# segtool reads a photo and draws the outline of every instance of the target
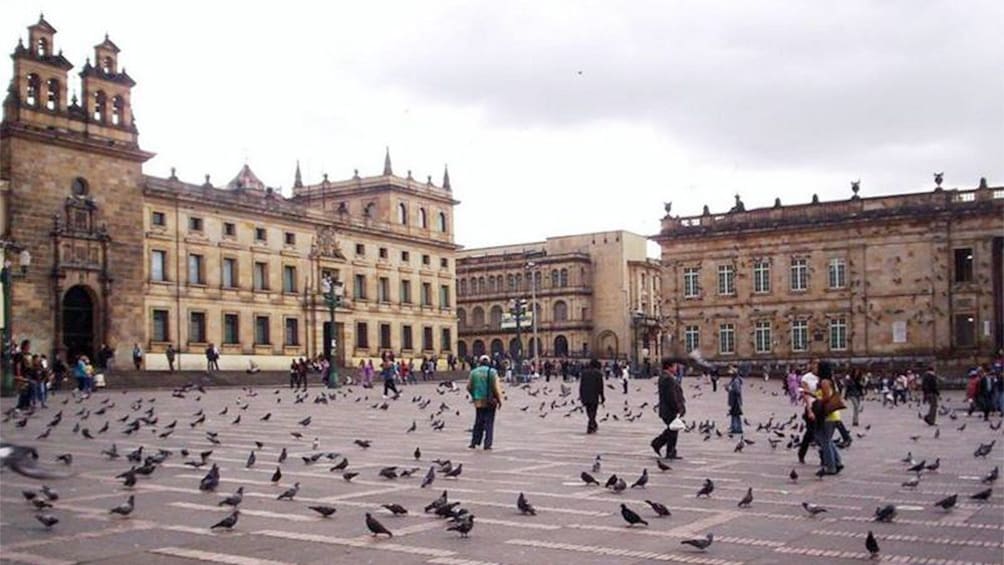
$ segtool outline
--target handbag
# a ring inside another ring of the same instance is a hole
[[[679,431],[683,430],[686,426],[684,422],[680,416],[676,416],[668,425],[668,429],[672,431]]]
[[[488,371],[489,374],[488,379],[488,399],[487,397],[488,406],[493,409],[497,409],[500,404],[500,399],[496,396],[494,383],[497,376],[492,376],[492,369],[489,368]]]
[[[823,402],[822,411],[824,416],[827,416],[832,413],[847,408],[842,398],[838,393],[835,392]]]

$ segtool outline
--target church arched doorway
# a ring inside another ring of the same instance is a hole
[[[93,360],[95,349],[95,302],[90,290],[83,285],[76,285],[67,290],[62,301],[62,336],[68,362],[72,362],[78,355],[85,355]]]

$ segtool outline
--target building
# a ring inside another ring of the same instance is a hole
[[[80,72],[80,99],[68,97],[70,64],[53,43],[56,30],[42,18],[28,29],[29,43],[19,42],[12,55],[14,71],[0,126],[0,199],[6,251],[28,249],[33,257],[31,268],[12,283],[13,330],[15,338],[32,338],[36,351],[56,355],[92,354],[104,342],[117,349],[119,362],[127,363],[134,342],[146,349],[148,368],[166,368],[165,349],[170,343],[179,350],[182,368],[205,368],[204,350],[212,343],[222,349],[222,368],[244,369],[251,358],[261,368],[288,368],[289,357],[327,354],[331,341],[329,314],[320,284],[326,274],[344,283],[345,297],[336,313],[337,357],[346,364],[390,350],[406,356],[445,356],[453,352],[456,333],[454,275],[456,251],[453,234],[454,199],[447,173],[441,185],[394,176],[388,150],[381,175],[305,184],[296,166],[293,193],[289,198],[266,186],[246,164],[226,185],[183,182],[173,173],[164,179],[143,174],[143,163],[154,155],[141,148],[129,96],[135,83],[119,64],[119,48],[106,36]]]
[[[647,238],[625,231],[612,231],[550,238],[540,242],[461,250],[457,260],[459,341],[456,350],[463,357],[485,354],[532,358],[538,350],[541,358],[552,359],[596,356],[606,359],[633,359],[655,358],[661,354],[659,332],[660,308],[660,269],[658,261],[646,257]],[[527,313],[535,313],[537,340],[533,340],[533,316],[522,322],[520,340],[516,340],[516,325],[510,314],[513,300],[528,300]]]
[[[657,240],[661,246],[664,288],[663,300],[667,338],[676,354],[696,349],[713,360],[749,360],[755,363],[800,362],[819,356],[852,362],[931,362],[962,365],[982,361],[1002,346],[1004,315],[1001,280],[1004,275],[1004,187],[989,188],[984,178],[977,189],[941,189],[941,175],[931,192],[865,198],[858,195],[859,184],[853,183],[853,195],[848,200],[803,204],[747,210],[737,195],[735,207],[727,213],[680,217],[666,213]]]

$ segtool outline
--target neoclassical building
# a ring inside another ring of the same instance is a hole
[[[657,240],[662,248],[663,309],[667,337],[677,354],[699,348],[705,356],[718,361],[748,360],[757,363],[802,362],[818,356],[854,363],[938,363],[950,367],[985,361],[1004,345],[1004,187],[990,187],[984,178],[975,189],[943,189],[940,173],[931,191],[878,197],[860,197],[857,182],[849,199],[822,203],[814,196],[811,203],[746,210],[738,195],[735,207],[728,212],[687,217],[665,214]]]
[[[658,261],[646,257],[647,238],[625,231],[613,231],[548,238],[546,241],[462,250],[457,259],[459,354],[465,357],[483,354],[514,355],[517,350],[522,352],[522,358],[532,358],[538,349],[542,359],[558,359],[596,355],[602,358],[642,360],[646,357],[655,358],[661,353],[660,320],[660,269]],[[537,342],[533,340],[533,328],[529,320],[521,324],[520,341],[516,337],[516,325],[509,313],[513,300],[527,299],[527,312],[536,312]]]
[[[456,348],[454,208],[457,204],[446,173],[441,184],[394,175],[388,150],[381,175],[304,183],[296,166],[292,195],[286,197],[262,183],[247,164],[227,183],[181,181],[174,172],[166,179],[143,174],[143,163],[154,155],[140,147],[131,104],[133,81],[119,62],[119,48],[106,36],[80,72],[80,98],[68,96],[70,63],[55,46],[55,29],[42,18],[28,29],[28,44],[20,40],[12,55],[14,70],[0,125],[0,218],[6,254],[26,248],[34,258],[29,270],[12,282],[13,336],[33,339],[35,351],[57,355],[92,354],[104,342],[117,349],[119,361],[126,364],[134,342],[146,349],[148,368],[165,368],[164,349],[171,343],[179,350],[182,368],[205,367],[204,352],[210,342],[222,349],[222,368],[245,368],[250,358],[263,368],[286,368],[290,357],[326,354],[334,336],[339,360],[347,365],[388,350],[407,356],[446,356]],[[345,292],[333,334],[320,282],[327,273],[342,283]]]

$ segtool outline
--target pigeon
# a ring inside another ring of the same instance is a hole
[[[247,459],[247,461],[245,466],[246,468],[250,468],[255,464],[256,460],[255,452],[251,451]]]
[[[129,516],[133,512],[134,508],[135,497],[134,495],[130,495],[127,500],[127,501],[115,507],[111,508],[109,512],[125,517]]]
[[[424,477],[420,486],[420,488],[425,488],[433,483],[435,479],[435,468],[432,466],[430,466],[429,470]]]
[[[59,499],[59,495],[58,492],[52,489],[48,485],[43,485],[40,490],[43,495],[50,501],[55,501]]]
[[[49,508],[53,508],[53,505],[49,501],[38,498],[34,498],[31,502],[34,507],[39,510]]]
[[[39,494],[35,491],[31,490],[22,490],[22,494],[25,499],[25,500],[30,501],[34,500],[38,495]]]
[[[219,466],[214,463],[212,467],[205,477],[200,481],[199,490],[204,491],[214,491],[219,484],[220,480]]]
[[[262,421],[267,421],[269,420],[271,416],[271,412],[269,412],[267,413],[258,420]]]
[[[999,466],[995,466],[988,474],[981,479],[981,482],[985,484],[991,484],[997,480],[999,476]]]
[[[388,479],[394,479],[398,478],[397,469],[396,465],[389,467],[385,467],[380,470],[378,474],[382,477]]]
[[[525,515],[529,515],[536,516],[536,511],[534,507],[527,501],[523,493],[520,492],[517,499],[517,507],[521,514]]]
[[[393,534],[369,513],[365,513],[366,526],[375,537],[381,534],[385,534],[389,537],[393,537]]]
[[[616,493],[621,493],[627,489],[627,484],[623,479],[619,478],[611,488],[612,491]]]
[[[792,468],[791,472],[789,474],[789,479],[793,482],[797,482],[799,477],[799,475],[796,470],[796,469]]]
[[[112,447],[101,451],[101,455],[103,455],[111,459],[116,459],[120,456],[118,452],[116,444],[113,443]]]
[[[271,478],[271,482],[273,483],[277,483],[281,479],[282,475],[280,467],[277,466],[277,467]]]
[[[940,466],[940,457],[937,457],[934,462],[925,466],[926,471],[937,471]]]
[[[661,459],[657,459],[656,462],[658,469],[663,472],[670,470],[671,470],[671,467],[663,462],[662,461]]]
[[[299,490],[300,486],[300,482],[295,482],[293,486],[289,488],[278,496],[276,500],[282,500],[286,499],[292,501],[297,494]]]
[[[969,498],[975,500],[984,501],[988,500],[991,496],[992,492],[992,488],[988,488],[978,492],[970,496]]]
[[[411,433],[417,430],[417,423],[414,419],[411,425],[406,431],[406,433]]]
[[[634,483],[630,485],[630,488],[644,488],[647,483],[649,478],[647,468],[645,468],[640,476]]]
[[[977,448],[974,453],[974,457],[981,457],[985,458],[991,451],[995,444],[996,440],[992,440],[989,444],[980,444]]]
[[[803,502],[802,507],[813,517],[821,513],[827,512],[827,509],[818,505],[808,502]]]
[[[416,461],[421,459],[421,451],[419,447],[416,447],[416,448],[413,455]]]
[[[461,462],[458,466],[450,470],[444,474],[445,477],[456,478],[462,473],[463,465]]]
[[[71,465],[72,463],[73,457],[71,453],[66,453],[60,455],[56,457],[56,460],[62,462],[66,465]]]
[[[908,451],[908,453],[906,457],[901,460],[901,462],[906,463],[911,465],[914,464],[914,460],[912,454],[912,452]]]
[[[646,503],[649,504],[658,517],[667,517],[671,516],[671,513],[667,507],[661,503],[654,501],[649,500],[645,500]]]
[[[358,472],[345,472],[342,476],[345,481],[349,482],[359,474]]]
[[[871,557],[873,559],[877,557],[879,553],[880,549],[876,539],[873,534],[873,532],[869,530],[865,542],[865,546]]]
[[[704,551],[712,544],[713,540],[713,533],[708,533],[705,538],[700,538],[688,539],[681,541],[681,545],[689,545],[694,547],[702,551]]]
[[[447,504],[448,499],[448,495],[445,489],[438,498],[424,508],[424,512],[428,513],[429,512],[437,509],[442,506]]]
[[[400,505],[395,503],[390,504],[383,504],[382,507],[386,509],[396,516],[403,515],[408,513],[407,509]]]
[[[468,537],[469,533],[472,529],[474,524],[474,516],[470,514],[466,514],[461,520],[447,528],[447,531],[455,531],[459,532],[462,538]]]
[[[36,519],[41,523],[48,529],[50,528],[59,522],[59,519],[52,515],[48,514],[40,513],[42,514],[36,514]]]
[[[328,518],[336,512],[336,508],[328,506],[320,505],[314,506],[308,506],[309,509],[314,511],[320,514],[324,518]]]
[[[896,506],[892,504],[881,507],[877,507],[874,516],[874,521],[890,523],[897,514]]]
[[[241,486],[232,494],[219,501],[218,506],[229,506],[236,507],[240,505],[243,499],[244,486]]]
[[[349,462],[347,458],[343,458],[339,463],[333,466],[328,470],[332,472],[338,470],[343,470],[348,467]]]
[[[921,460],[920,462],[908,468],[907,471],[912,472],[919,472],[923,471],[926,467],[926,460]]]
[[[618,480],[618,478],[616,474],[612,474],[608,479],[605,484],[604,487],[606,488],[610,488],[615,485]]]
[[[370,447],[372,442],[369,440],[361,440],[357,439],[353,441],[357,445],[365,449]]]
[[[910,488],[914,488],[918,486],[920,481],[918,474],[917,476],[913,477],[902,483],[901,487]]]
[[[934,505],[939,507],[946,511],[952,509],[956,505],[958,498],[958,494],[954,494],[937,501]]]
[[[628,523],[628,528],[638,524],[643,524],[646,526],[650,525],[635,512],[622,503],[620,507],[623,519]]]
[[[288,455],[287,450],[284,446],[278,458],[278,463],[282,463],[286,460]]]
[[[710,497],[714,489],[714,484],[712,480],[706,477],[704,484],[698,492],[696,496],[699,497],[703,496]]]
[[[595,485],[599,486],[600,483],[591,475],[584,471],[580,474],[580,478],[586,485]]]
[[[233,512],[215,524],[210,527],[210,529],[223,528],[229,530],[233,528],[236,524],[238,520],[239,514],[239,510],[235,509]]]
[[[749,508],[753,500],[753,496],[752,487],[749,487],[745,495],[739,502],[737,506],[740,508]]]

